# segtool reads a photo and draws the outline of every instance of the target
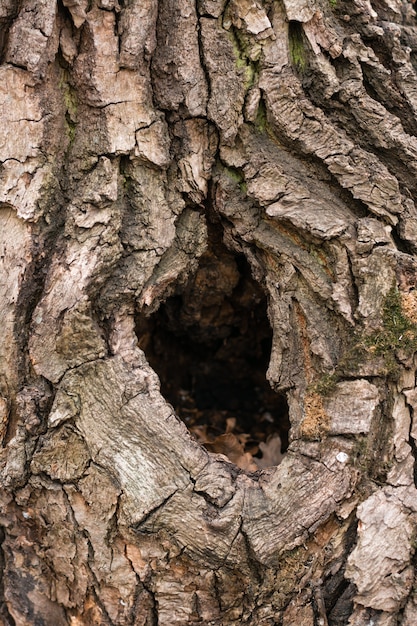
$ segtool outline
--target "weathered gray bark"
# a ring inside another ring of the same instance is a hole
[[[3,0],[0,4],[1,45],[0,86],[0,247],[3,266],[0,283],[0,355],[2,584],[0,621],[20,625],[160,624],[405,625],[417,624],[415,454],[416,450],[417,248],[417,139],[416,15],[410,2],[395,0],[338,2],[297,0],[92,0]],[[247,259],[254,279],[267,296],[273,338],[267,377],[276,393],[287,397],[291,424],[289,448],[280,465],[256,472],[241,470],[223,455],[210,453],[193,438],[160,391],[157,373],[149,366],[147,317],[172,295],[182,296],[184,308],[175,323],[207,334],[230,322],[229,300],[240,277],[233,256]]]

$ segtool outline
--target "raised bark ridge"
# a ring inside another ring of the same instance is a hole
[[[416,32],[414,8],[407,2],[330,2],[231,0],[137,0],[126,3],[115,0],[7,1],[1,5],[0,125],[0,248],[4,266],[1,282],[0,399],[3,549],[2,618],[5,624],[296,624],[406,624],[417,623],[414,560],[417,505],[415,481],[415,353],[417,342],[416,261]],[[247,257],[253,276],[266,292],[273,340],[267,377],[276,392],[287,395],[291,425],[289,448],[280,466],[256,473],[241,471],[223,456],[210,454],[193,439],[160,392],[158,377],[138,344],[138,319],[155,311],[169,296],[182,294],[211,241],[209,223],[219,227],[228,250]]]

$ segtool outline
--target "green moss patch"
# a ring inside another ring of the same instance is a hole
[[[382,365],[379,375],[385,375],[392,379],[396,379],[401,370],[398,356],[412,356],[417,350],[417,297],[412,294],[403,294],[394,286],[386,296],[383,308],[381,329],[376,330],[371,333],[359,332],[354,335],[351,343],[344,352],[334,372],[325,374],[309,386],[309,392],[318,394],[322,396],[328,396],[334,391],[336,384],[346,378],[346,371],[350,376],[355,375],[355,369],[369,362],[376,358]]]
[[[301,72],[305,70],[307,62],[306,50],[302,25],[299,21],[291,20],[288,26],[289,50],[290,58],[291,62],[296,69]]]
[[[365,341],[366,345],[374,350],[375,353],[384,357],[388,356],[398,349],[405,350],[408,354],[417,351],[417,325],[410,317],[406,315],[402,300],[402,296],[398,289],[394,286],[388,293],[385,300],[383,311],[383,330],[371,334]]]

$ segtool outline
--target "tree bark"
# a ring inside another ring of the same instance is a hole
[[[200,624],[411,626],[417,623],[416,541],[417,281],[417,140],[416,13],[407,1],[273,0],[21,0],[4,0],[0,5],[0,164],[0,254],[3,264],[0,283],[1,549],[0,619],[4,625],[167,625]],[[269,419],[284,445],[274,454],[270,438],[258,444],[265,463],[250,454],[229,430],[247,394],[251,412],[256,393],[264,398],[249,427]],[[226,432],[202,446],[190,416],[216,392],[215,409],[229,419]],[[193,394],[187,419],[179,398]]]

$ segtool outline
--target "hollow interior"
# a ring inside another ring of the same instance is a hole
[[[140,346],[144,351],[151,366],[160,377],[161,392],[195,437],[211,451],[225,454],[242,468],[253,470],[278,464],[288,445],[289,418],[286,397],[273,391],[265,377],[271,352],[272,332],[268,319],[266,297],[260,285],[252,278],[249,265],[244,256],[235,254],[228,250],[222,242],[221,233],[211,232],[209,248],[201,258],[196,273],[150,317],[138,316],[137,331]]]

